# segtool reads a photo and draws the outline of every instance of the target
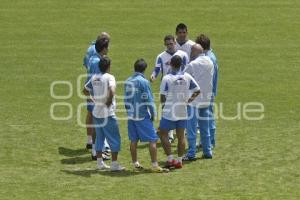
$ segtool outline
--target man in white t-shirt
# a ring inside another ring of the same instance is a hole
[[[102,32],[98,35],[97,40],[91,42],[90,46],[89,46],[83,59],[83,64],[87,71],[88,77],[89,75],[89,62],[92,57],[94,62],[97,62],[100,58],[102,54],[107,54],[107,51],[110,39],[110,35],[106,32]],[[93,154],[94,150],[95,136],[95,131],[93,127],[90,126],[93,124],[93,117],[92,115],[93,105],[89,98],[88,100],[87,98],[87,114],[86,118],[87,132],[87,139],[86,148],[89,149],[93,149],[92,152],[92,159],[96,156],[94,155]],[[98,53],[96,49],[96,41],[97,43],[98,51]],[[108,145],[105,146],[109,149]],[[104,40],[102,39],[106,39],[106,41]]]
[[[118,124],[115,115],[115,107],[116,109],[115,94],[116,82],[113,75],[109,74],[110,68],[110,60],[107,56],[103,56],[99,62],[99,66],[100,74],[94,74],[86,84],[84,90],[84,95],[90,95],[92,94],[91,98],[95,104],[92,114],[93,114],[93,120],[96,132],[96,141],[97,163],[97,168],[101,170],[111,169],[111,171],[120,171],[126,169],[117,162],[118,153],[120,149],[121,142]],[[105,164],[102,157],[102,151],[104,144],[105,138],[106,139],[111,149],[112,159],[111,165],[110,167]]]
[[[188,105],[188,109],[189,119],[187,123],[187,128],[188,150],[187,154],[184,156],[183,160],[188,161],[196,160],[196,146],[197,130],[197,126],[199,125],[201,141],[203,146],[203,159],[211,159],[212,155],[210,135],[209,122],[209,108],[211,101],[212,96],[213,80],[213,76],[214,68],[213,63],[209,57],[204,54],[203,49],[200,44],[195,44],[196,48],[195,49],[198,53],[198,57],[187,65],[185,71],[191,75],[197,82],[201,89],[201,94],[192,103]]]
[[[181,50],[187,53],[187,54],[190,60],[191,57],[192,49],[192,46],[196,43],[191,40],[188,39],[188,33],[187,26],[185,24],[181,23],[176,26],[176,48],[177,50]]]
[[[160,135],[164,150],[167,156],[167,168],[182,168],[182,157],[184,153],[185,149],[185,144],[184,131],[186,127],[188,115],[187,114],[187,104],[193,101],[200,93],[200,89],[198,85],[191,75],[187,73],[180,71],[180,68],[182,60],[180,56],[176,55],[172,57],[170,64],[172,68],[170,73],[165,76],[162,80],[161,87],[160,85],[161,102],[163,106],[162,117],[160,123]],[[178,158],[179,159],[175,160],[171,152],[171,145],[168,140],[168,131],[176,129],[176,133],[178,140]]]

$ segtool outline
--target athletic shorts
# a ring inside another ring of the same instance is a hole
[[[145,142],[156,142],[158,139],[155,129],[152,122],[149,117],[144,118],[146,119],[140,120],[128,120],[128,136],[130,141],[134,142],[138,141]]]
[[[92,101],[89,99],[88,98],[86,102],[87,104],[87,111],[92,112],[94,107],[94,105],[93,101]]]
[[[187,120],[180,120],[174,121],[163,118],[161,118],[160,123],[160,130],[173,130],[179,128],[186,128],[187,126]]]

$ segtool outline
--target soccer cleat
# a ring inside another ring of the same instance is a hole
[[[92,149],[92,144],[88,143],[86,145],[86,149]]]
[[[125,167],[124,167],[119,164],[113,164],[115,165],[111,165],[110,169],[112,170],[110,171],[124,171],[125,169]]]
[[[184,155],[182,159],[184,161],[195,161],[198,159],[195,157],[191,157],[187,155]]]
[[[144,167],[140,165],[134,165],[133,167],[133,171],[136,172],[140,172],[144,170]]]
[[[170,143],[174,143],[175,139],[170,137],[168,138],[169,142]]]
[[[179,169],[183,167],[183,164],[182,163],[177,161],[177,162],[174,163],[175,169]]]
[[[110,169],[110,166],[109,166],[104,163],[100,164],[98,164],[97,167],[98,170],[106,170]]]
[[[161,166],[157,166],[153,167],[152,165],[151,171],[155,173],[165,173],[169,172],[169,169],[163,168],[159,167]]]
[[[212,155],[205,155],[203,154],[201,158],[204,159],[212,159]]]
[[[91,155],[91,159],[93,160],[97,160],[97,156],[92,154]]]
[[[165,167],[163,168],[174,169],[174,168],[177,169],[182,168],[182,163],[178,162],[178,161],[174,159],[170,162],[171,161],[167,161]]]

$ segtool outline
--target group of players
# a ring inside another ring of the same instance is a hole
[[[149,142],[149,149],[152,165],[150,169],[154,172],[166,172],[171,168],[181,169],[184,161],[195,161],[197,149],[202,148],[203,154],[202,159],[211,159],[213,155],[212,150],[215,146],[215,132],[216,128],[213,110],[213,105],[217,90],[218,67],[216,58],[210,46],[210,39],[203,34],[199,35],[194,42],[187,38],[188,30],[185,24],[181,23],[176,26],[176,38],[170,34],[164,37],[165,50],[157,56],[156,64],[149,82],[144,75],[147,65],[145,59],[138,59],[134,64],[134,74],[125,81],[124,88],[124,103],[128,118],[128,135],[130,142],[130,149],[133,167],[135,171],[145,170],[137,158],[137,148],[138,142]],[[87,69],[88,77],[82,93],[88,96],[87,105],[87,148],[92,148],[92,159],[97,160],[97,168],[101,170],[121,171],[126,169],[117,162],[118,153],[120,149],[121,141],[118,124],[115,114],[116,104],[115,97],[116,81],[114,76],[110,73],[111,61],[107,55],[110,39],[110,35],[104,32],[98,36],[97,40],[90,45],[84,58],[84,65]],[[160,100],[162,107],[162,116],[160,120],[159,128],[155,130],[153,123],[156,113],[156,109],[150,83],[156,80],[161,72]],[[158,165],[156,144],[159,138],[167,158],[166,164],[163,168]],[[178,142],[177,147],[178,156],[175,160],[171,150],[171,144],[174,140],[173,130],[175,130]],[[185,134],[189,145],[185,155]],[[197,146],[197,132],[198,128],[200,132],[200,140]],[[111,166],[106,165],[105,160],[109,160],[111,156]]]

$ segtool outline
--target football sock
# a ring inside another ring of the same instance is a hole
[[[157,162],[152,162],[152,166],[155,167],[159,166],[158,165],[158,162],[156,161]]]
[[[119,163],[116,161],[112,161],[111,164],[113,166],[117,165]]]
[[[99,165],[103,165],[104,163],[104,162],[102,158],[97,158],[97,162]]]
[[[95,144],[92,144],[92,155],[95,156],[96,156]]]
[[[171,154],[167,156],[167,160],[170,162],[172,162],[173,158],[174,159],[172,154]]]
[[[177,158],[178,162],[182,163],[182,157],[179,157]]]
[[[92,136],[88,135],[87,138],[87,144],[92,144],[93,143],[92,138]]]
[[[133,162],[134,167],[136,167],[140,166],[139,162],[137,161],[135,162]]]

